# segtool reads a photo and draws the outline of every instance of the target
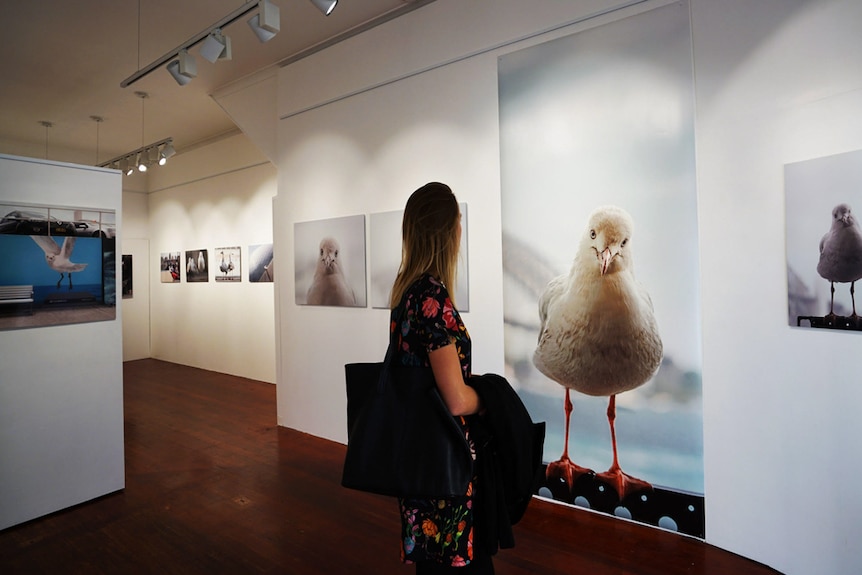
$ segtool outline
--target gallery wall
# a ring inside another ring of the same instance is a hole
[[[853,481],[862,471],[857,439],[862,430],[858,410],[862,396],[857,375],[862,367],[859,333],[819,331],[788,327],[784,165],[862,148],[862,77],[859,66],[862,48],[857,24],[862,20],[862,5],[854,0],[734,2],[717,3],[701,0],[693,2],[692,18],[697,84],[697,137],[702,266],[704,357],[704,408],[708,537],[719,545],[759,559],[789,574],[859,572],[862,550],[854,543],[862,538],[861,503]],[[825,234],[832,220],[828,210],[813,215]],[[818,253],[818,237],[809,248]],[[845,294],[849,284],[836,284]]]
[[[148,219],[150,232],[148,261],[150,300],[151,356],[157,359],[271,383],[275,383],[274,305],[272,283],[252,283],[248,281],[249,245],[272,243],[273,223],[272,202],[276,192],[276,170],[266,157],[242,134],[236,134],[202,147],[178,154],[163,168],[156,170],[149,176]],[[207,282],[189,283],[184,268],[180,283],[162,283],[159,275],[160,255],[167,252],[181,252],[208,249],[209,266]],[[216,282],[219,260],[215,247],[241,247],[241,282]]]
[[[124,227],[119,247],[122,254],[132,256],[132,293],[130,298],[119,295],[123,311],[123,361],[131,361],[150,357],[150,330],[149,245],[149,220],[148,197],[146,193],[124,190],[123,195],[123,215]]]
[[[861,537],[853,479],[862,469],[852,443],[861,430],[856,413],[860,392],[852,376],[861,368],[856,334],[822,333],[788,327],[782,177],[785,163],[862,148],[859,60],[862,44],[852,25],[862,20],[862,6],[852,0],[729,2],[691,1],[691,14],[696,103],[697,173],[701,255],[706,541],[792,574],[854,572],[862,562],[862,553],[854,543]],[[608,2],[439,1],[279,71],[278,195],[274,207],[276,260],[278,269],[293,269],[293,223],[399,209],[413,189],[430,180],[447,181],[470,210],[471,310],[464,317],[474,341],[474,372],[503,370],[500,220],[500,175],[496,69],[499,55],[667,2],[619,2],[622,13],[604,16]],[[293,278],[289,273],[281,276],[276,292],[279,424],[343,442],[346,438],[342,364],[381,358],[385,347],[387,315],[384,310],[295,306]]]
[[[126,483],[124,475],[122,341],[122,309],[117,305],[115,318],[109,321],[25,328],[0,332],[0,529],[14,525],[122,489]],[[0,155],[0,201],[28,205],[91,208],[115,212],[117,229],[122,229],[122,209],[121,178],[119,172],[96,168]]]

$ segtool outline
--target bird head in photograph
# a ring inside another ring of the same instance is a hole
[[[602,206],[593,211],[588,220],[587,226],[582,237],[578,254],[579,263],[589,266],[590,262],[595,264],[599,275],[613,274],[628,268],[630,259],[629,254],[629,242],[633,232],[634,224],[630,215],[624,209],[614,206]]]
[[[319,247],[318,271],[324,271],[329,274],[338,273],[339,261],[338,261],[340,246],[334,238],[328,237],[321,240]]]
[[[307,293],[307,303],[313,305],[353,306],[356,302],[355,293],[346,278],[339,258],[340,250],[338,242],[333,237],[325,237],[320,241],[318,259],[313,279]]]

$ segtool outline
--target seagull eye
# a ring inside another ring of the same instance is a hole
[[[323,253],[324,251],[321,247],[320,251],[320,255],[323,256]]]
[[[338,252],[339,254],[338,250],[335,250],[334,255],[336,257],[338,257]]]
[[[621,247],[625,247],[627,243],[628,239],[628,237],[621,242]]]
[[[594,229],[591,229],[590,231],[590,235],[591,239],[595,239],[596,237],[596,233]]]

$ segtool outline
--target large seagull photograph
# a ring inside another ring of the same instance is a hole
[[[535,421],[547,421],[544,483],[538,494],[567,503],[703,537],[704,501],[698,240],[694,140],[694,101],[688,4],[674,3],[650,10],[632,10],[623,18],[590,21],[581,31],[501,56],[498,61],[502,187],[505,347],[507,374]]]

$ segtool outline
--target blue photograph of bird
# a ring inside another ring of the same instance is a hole
[[[71,261],[72,254],[77,238],[73,236],[68,236],[63,239],[62,245],[59,245],[55,240],[48,236],[30,236],[33,241],[43,250],[46,262],[49,267],[60,274],[56,287],[59,289],[65,277],[67,277],[69,290],[73,289],[72,276],[72,272],[81,272],[87,267],[88,263],[76,263]]]
[[[532,362],[540,372],[566,389],[565,407],[566,427],[564,450],[560,459],[547,465],[548,481],[563,481],[571,490],[578,476],[594,471],[575,464],[568,455],[569,431],[572,408],[570,389],[591,396],[609,396],[607,414],[613,451],[613,461],[607,471],[595,474],[597,478],[615,489],[620,500],[633,492],[652,489],[651,483],[624,473],[619,462],[615,422],[616,416],[616,395],[639,387],[651,380],[662,364],[663,344],[649,294],[636,280],[631,242],[634,225],[631,216],[623,208],[607,205],[594,210],[582,235],[570,271],[550,281],[539,300],[540,331]]]

